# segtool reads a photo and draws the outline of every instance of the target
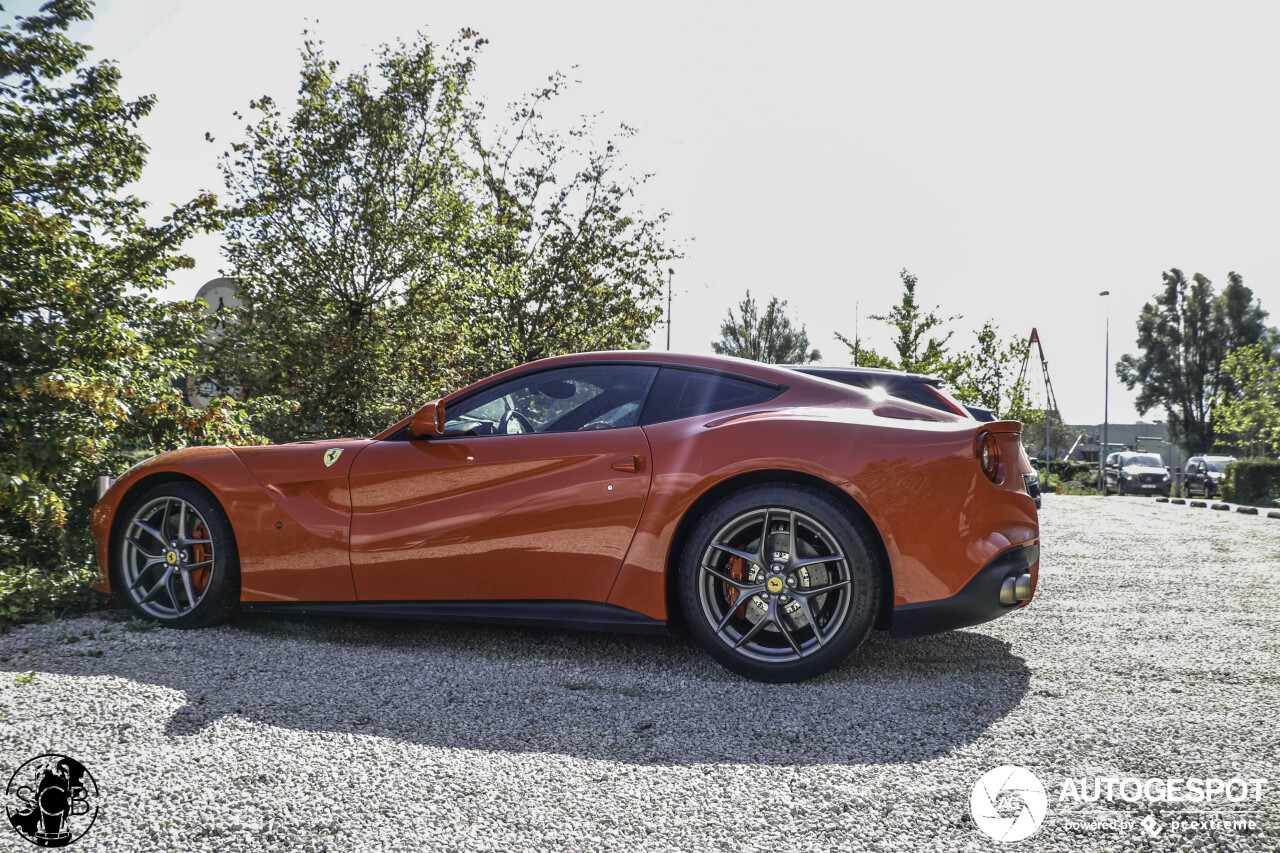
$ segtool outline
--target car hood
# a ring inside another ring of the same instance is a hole
[[[1165,475],[1168,473],[1164,468],[1160,468],[1148,466],[1135,466],[1124,466],[1123,471],[1130,474],[1154,474]]]

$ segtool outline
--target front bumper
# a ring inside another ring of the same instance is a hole
[[[946,599],[897,605],[893,609],[890,625],[890,634],[894,637],[908,637],[939,633],[983,623],[1020,608],[1031,600],[1008,605],[1001,604],[1000,598],[1001,588],[1006,579],[1028,573],[1032,575],[1032,596],[1038,579],[1039,542],[1034,542],[1003,551],[977,572],[971,580],[956,594]]]

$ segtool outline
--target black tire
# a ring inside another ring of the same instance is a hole
[[[681,557],[678,582],[680,604],[686,626],[702,648],[727,669],[752,679],[768,682],[796,682],[820,676],[844,662],[866,639],[875,621],[881,601],[884,568],[865,523],[815,489],[788,484],[748,487],[721,500],[702,517],[689,537]],[[792,532],[798,532],[799,549],[792,549]],[[769,539],[762,537],[767,522]],[[760,558],[768,547],[769,560]]]
[[[160,484],[146,491],[122,509],[111,545],[112,587],[121,601],[138,616],[180,629],[206,627],[224,621],[237,609],[240,595],[240,576],[238,552],[231,524],[217,500],[203,487],[187,480]]]

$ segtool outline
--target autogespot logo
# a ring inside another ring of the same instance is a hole
[[[1035,833],[1044,820],[1047,809],[1047,795],[1044,786],[1032,772],[1020,766],[1006,765],[992,769],[979,778],[973,788],[970,799],[971,813],[976,826],[987,835],[1000,842],[1015,842],[1026,838]]]

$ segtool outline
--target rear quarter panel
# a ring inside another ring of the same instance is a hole
[[[838,404],[737,415],[691,418],[644,427],[653,453],[653,473],[649,498],[644,515],[608,601],[658,619],[666,618],[666,574],[672,543],[682,519],[700,496],[724,481],[752,471],[776,470],[797,471],[838,486],[857,481],[868,485],[848,492],[860,501],[881,533],[910,513],[921,484],[931,482],[929,471],[956,468],[956,475],[945,478],[934,499],[938,504],[976,502],[980,493],[964,471],[982,476],[974,456],[973,439],[978,424],[970,420],[920,421],[887,418]],[[932,574],[934,555],[945,556],[955,551],[940,540],[957,538],[956,511],[929,527],[927,541],[913,544],[911,531],[890,555],[896,583],[899,563],[913,574]],[[946,586],[926,579],[907,583],[908,588],[927,590]],[[975,531],[982,519],[965,523]],[[907,489],[893,486],[906,481]]]

